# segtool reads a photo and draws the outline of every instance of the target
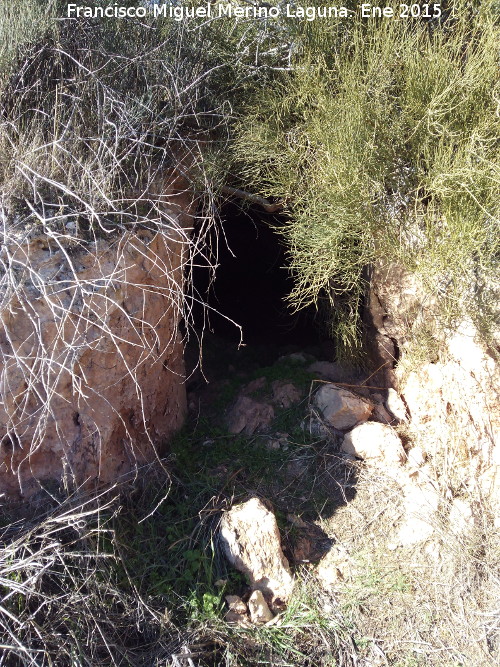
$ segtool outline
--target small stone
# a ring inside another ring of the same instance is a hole
[[[398,394],[393,388],[389,388],[387,394],[387,398],[384,405],[387,410],[399,421],[405,421],[407,418],[407,412],[406,407],[400,396]]]
[[[266,448],[271,451],[275,451],[280,449],[281,445],[282,444],[280,440],[271,440],[273,439],[266,441]]]
[[[271,611],[261,591],[259,590],[254,590],[248,601],[248,606],[252,622],[256,624],[262,624],[267,623],[273,619],[274,615]]]
[[[248,628],[251,627],[251,623],[249,619],[246,615],[242,615],[235,612],[230,609],[225,615],[225,621],[230,624]]]
[[[351,431],[345,435],[341,448],[345,453],[370,462],[380,462],[391,465],[400,466],[405,460],[406,456],[400,439],[396,432],[390,426],[376,422],[367,422],[356,427]]]
[[[238,434],[243,432],[246,435],[253,435],[256,431],[266,430],[274,418],[274,412],[273,407],[264,403],[258,402],[247,396],[240,396],[229,412],[227,418],[228,431],[233,434]]]
[[[247,613],[247,606],[239,596],[233,595],[226,595],[225,598],[227,603],[230,610],[238,614],[243,615]]]
[[[334,544],[318,565],[316,569],[316,575],[319,582],[323,589],[329,591],[333,590],[344,581],[351,578],[353,565],[351,557],[343,545]]]
[[[327,383],[322,386],[316,393],[314,399],[314,403],[322,414],[324,419],[335,428],[341,430],[348,430],[352,428],[356,425],[367,420],[371,415],[373,408],[373,404],[367,400],[347,390],[341,388],[333,384]]]
[[[304,432],[309,434],[311,437],[330,442],[335,441],[335,435],[333,431],[317,417],[311,416],[301,422],[301,427]]]
[[[273,450],[275,451],[280,449],[288,449],[288,442],[289,434],[285,433],[275,432],[272,438],[267,438],[267,441],[265,445],[268,450]]]
[[[244,627],[250,627],[251,625],[248,615],[248,611],[247,606],[239,596],[233,595],[229,595],[225,598],[229,608],[225,615],[226,622]]]
[[[278,380],[272,383],[273,399],[280,407],[288,408],[301,401],[302,396],[299,390],[293,384]]]
[[[426,455],[424,451],[421,447],[416,446],[411,449],[408,453],[408,464],[415,468],[419,468],[425,464],[426,459]]]

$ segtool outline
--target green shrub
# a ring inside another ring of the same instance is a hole
[[[0,84],[12,71],[17,60],[25,50],[55,29],[55,19],[57,15],[57,10],[62,6],[60,0],[10,0],[0,5]]]
[[[330,323],[345,354],[359,351],[361,330],[360,307],[366,288],[366,269],[375,262],[400,262],[423,276],[428,290],[440,299],[443,312],[453,316],[467,312],[492,324],[491,280],[498,266],[498,218],[499,146],[497,30],[493,3],[484,2],[471,9],[470,3],[455,2],[442,21],[350,21],[343,31],[330,29],[328,22],[315,21],[298,39],[301,44],[293,67],[273,86],[264,89],[250,101],[238,130],[235,159],[243,179],[266,195],[284,200],[290,220],[282,232],[288,245],[291,267],[297,283],[289,299],[296,309],[325,299],[332,305]]]

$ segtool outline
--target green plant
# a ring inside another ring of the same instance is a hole
[[[3,3],[0,7],[0,82],[4,81],[7,76],[11,74],[20,55],[28,49],[33,43],[37,43],[42,38],[46,38],[55,32],[58,12],[63,6],[60,0],[43,0],[39,2],[33,2],[29,0],[12,0],[8,3]]]
[[[435,24],[422,21],[354,21],[334,31],[326,22],[317,21],[298,37],[294,65],[271,87],[264,87],[249,103],[239,127],[234,159],[242,179],[266,195],[284,200],[290,222],[281,230],[287,244],[295,285],[289,300],[297,309],[312,303],[326,303],[328,327],[344,356],[356,357],[361,350],[361,311],[371,265],[399,262],[421,276],[428,294],[438,301],[439,325],[445,327],[466,313],[480,322],[483,333],[496,324],[498,299],[493,284],[498,265],[499,169],[497,137],[499,124],[495,91],[499,85],[496,43],[499,38],[493,2],[480,2],[473,10],[469,3],[458,1],[442,5],[446,19]]]
[[[189,612],[191,620],[198,622],[208,622],[216,620],[220,618],[222,614],[224,606],[224,602],[222,597],[222,593],[212,593],[206,592],[200,595],[195,592],[193,592],[186,602]]]

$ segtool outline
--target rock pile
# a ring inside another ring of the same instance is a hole
[[[258,400],[250,394],[266,389],[266,379],[262,377],[254,380],[245,386],[236,400],[229,410],[226,419],[228,431],[233,434],[243,434],[249,436],[259,432],[267,432],[275,416],[275,407],[288,409],[293,405],[299,403],[302,398],[302,394],[292,382],[277,380],[272,383],[270,401]]]
[[[313,405],[320,420],[323,433],[341,439],[340,451],[345,455],[364,461],[366,465],[377,468],[400,486],[403,498],[404,515],[391,547],[406,546],[427,540],[433,533],[440,502],[440,497],[430,469],[426,462],[426,453],[419,446],[406,452],[400,437],[393,426],[407,419],[407,411],[404,402],[394,389],[387,390],[385,401],[380,393],[372,393],[369,399],[332,384],[324,384],[317,392],[313,400]]]

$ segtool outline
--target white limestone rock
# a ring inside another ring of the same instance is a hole
[[[291,594],[294,582],[287,560],[282,551],[279,531],[274,513],[268,510],[259,498],[255,497],[244,503],[235,506],[223,515],[220,527],[220,538],[225,554],[232,565],[247,576],[252,590],[260,590],[271,602],[271,609],[279,610],[286,604]]]
[[[399,547],[405,547],[423,543],[433,536],[435,529],[440,502],[440,495],[438,489],[429,479],[425,479],[420,482],[409,476],[405,478],[401,477],[402,490],[404,495],[403,508],[403,520],[398,529],[395,540],[389,546],[390,550]]]
[[[345,389],[339,387],[333,384],[327,383],[322,386],[316,393],[314,399],[314,404],[320,411],[324,419],[335,428],[341,430],[348,430],[352,428],[356,425],[367,420],[370,416],[373,410],[373,404],[367,400]]]
[[[364,460],[368,462],[379,463],[390,466],[395,466],[399,467],[405,461],[406,457],[400,438],[394,430],[388,425],[376,422],[367,422],[357,426],[345,435],[341,447],[342,451],[350,455]]]
[[[422,467],[425,463],[427,457],[425,451],[420,446],[414,446],[408,453],[408,463],[412,469],[418,469]]]
[[[406,407],[403,401],[395,389],[389,387],[387,394],[387,398],[384,404],[385,407],[388,411],[397,420],[401,422],[407,420],[407,412]]]
[[[248,605],[251,621],[255,624],[261,625],[270,622],[274,617],[274,615],[270,609],[261,591],[259,590],[254,590],[248,601]]]

